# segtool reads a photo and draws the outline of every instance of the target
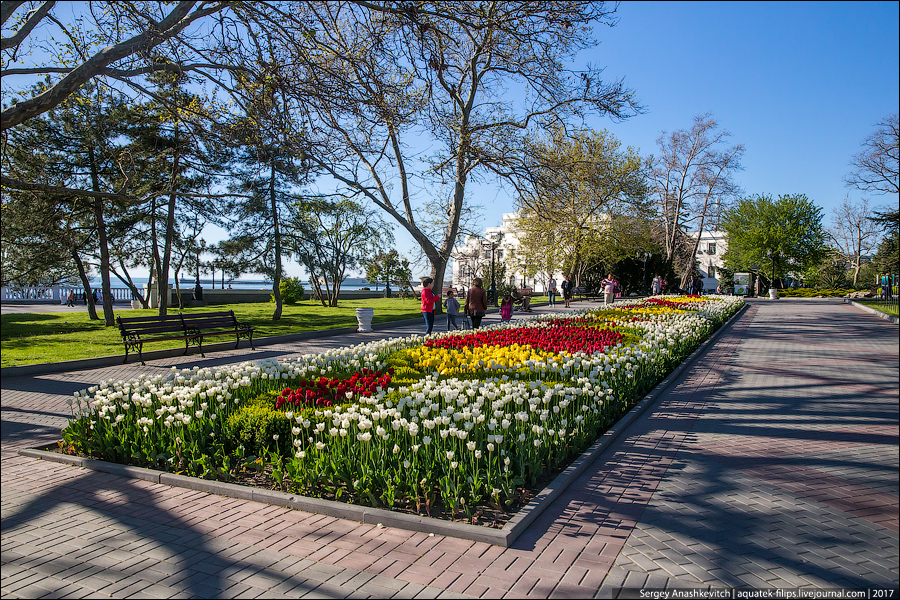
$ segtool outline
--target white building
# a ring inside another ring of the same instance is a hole
[[[462,289],[468,289],[475,277],[481,277],[486,289],[490,283],[491,253],[492,247],[495,267],[502,264],[506,266],[506,277],[504,281],[496,280],[497,286],[505,283],[519,287],[531,288],[535,293],[546,293],[549,280],[546,274],[524,275],[529,269],[527,264],[514,264],[520,242],[515,224],[518,213],[504,213],[500,227],[487,227],[482,237],[467,236],[463,245],[455,247],[452,254],[453,264],[452,274],[454,285]],[[562,281],[562,272],[554,273],[558,292]]]
[[[545,274],[527,277],[522,273],[529,270],[526,265],[513,264],[520,243],[515,225],[518,213],[505,213],[499,227],[487,227],[482,237],[467,236],[464,244],[455,248],[452,255],[453,262],[452,281],[457,288],[468,289],[474,277],[482,277],[486,289],[490,282],[491,249],[493,245],[495,265],[506,264],[506,281],[496,280],[497,285],[505,283],[519,287],[531,287],[535,293],[546,293],[548,281]],[[703,280],[704,293],[714,293],[719,285],[718,274],[724,266],[723,256],[727,248],[726,231],[703,231],[700,240],[695,259],[699,262],[699,270]],[[562,278],[562,272],[557,272],[553,276],[557,283],[558,291]],[[696,240],[697,231],[687,234]]]
[[[699,264],[699,270],[703,280],[704,293],[714,293],[720,283],[718,276],[724,265],[723,256],[727,248],[726,231],[702,231],[696,257]],[[687,234],[696,240],[697,231]]]

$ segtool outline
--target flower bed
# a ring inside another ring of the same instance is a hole
[[[99,384],[72,398],[73,419],[63,433],[62,450],[102,459],[226,481],[249,469],[266,470],[274,486],[297,493],[385,507],[415,507],[416,512],[471,515],[478,506],[492,505],[500,509],[514,503],[524,489],[566,466],[742,305],[741,298],[681,296],[616,304],[615,308],[572,312],[565,316],[541,317],[482,330],[386,340],[294,359],[261,361],[226,367],[172,371],[166,375]]]

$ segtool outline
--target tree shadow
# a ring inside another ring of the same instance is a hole
[[[132,537],[140,537],[135,553],[138,557],[150,544],[166,553],[165,561],[178,568],[178,580],[168,583],[158,577],[143,579],[149,585],[156,583],[168,587],[175,593],[200,598],[219,598],[239,582],[226,575],[249,569],[265,579],[278,582],[281,587],[301,596],[321,585],[318,581],[309,580],[299,575],[289,575],[279,569],[270,568],[279,561],[266,558],[264,552],[251,554],[241,559],[221,554],[224,547],[214,537],[197,530],[188,520],[160,506],[153,490],[137,485],[136,481],[93,471],[79,478],[74,486],[70,480],[41,491],[26,503],[6,511],[0,522],[5,535],[12,535],[18,527],[26,531],[30,522],[49,516],[60,520],[88,509],[114,521]],[[87,548],[53,558],[54,568],[80,565],[98,552],[130,552],[128,544],[105,544],[102,537],[94,536]],[[118,579],[139,580],[144,569],[129,563],[119,571],[116,566],[105,566],[102,571],[120,573]],[[17,559],[14,547],[10,553],[4,548],[4,565],[29,562],[29,558]],[[112,493],[117,497],[115,502],[105,497]]]

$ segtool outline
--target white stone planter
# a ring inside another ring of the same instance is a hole
[[[374,308],[356,308],[356,315],[358,322],[358,332],[372,332],[372,320],[374,316]]]
[[[775,300],[773,299],[778,299],[778,292],[777,288],[770,288],[769,291],[769,298]]]

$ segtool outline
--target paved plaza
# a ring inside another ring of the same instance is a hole
[[[2,379],[2,597],[226,598],[479,598],[615,597],[621,589],[689,587],[897,587],[900,577],[898,531],[898,326],[836,300],[753,300],[745,310],[510,548],[344,520],[151,483],[19,456],[17,450],[55,442],[69,415],[65,402],[73,392],[105,380],[157,373],[177,366],[212,365],[302,353],[423,331],[423,324],[399,325],[386,330],[229,351],[93,369]]]

